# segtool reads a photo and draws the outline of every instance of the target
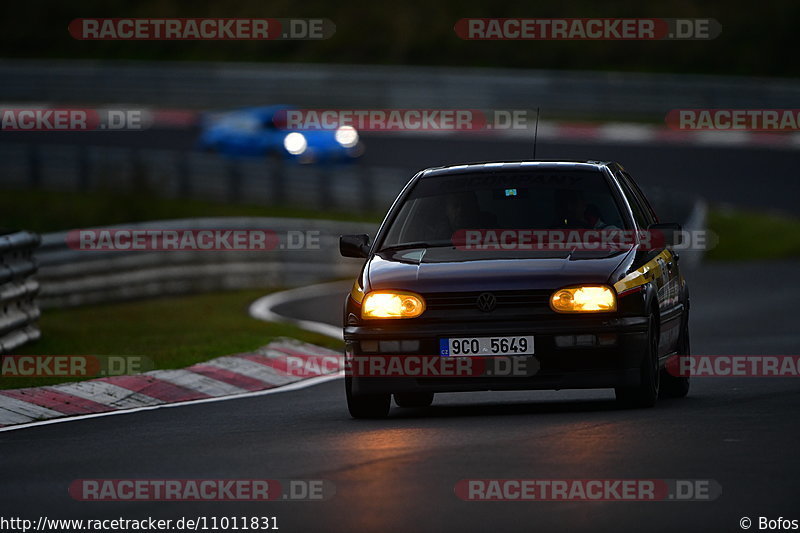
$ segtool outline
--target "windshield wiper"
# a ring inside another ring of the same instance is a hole
[[[416,242],[401,243],[381,248],[378,252],[395,251],[407,249],[424,248],[431,248],[451,246],[451,241],[445,241],[429,242],[421,241],[414,241]]]

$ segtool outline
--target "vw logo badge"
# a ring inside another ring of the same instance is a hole
[[[490,312],[494,310],[496,306],[496,297],[491,293],[483,293],[478,296],[477,301],[477,308],[483,312]]]

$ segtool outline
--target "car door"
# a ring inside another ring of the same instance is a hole
[[[662,356],[675,351],[679,341],[680,329],[683,307],[680,297],[681,279],[677,253],[666,247],[648,251],[641,255],[643,263],[651,262],[655,276],[653,280],[657,295],[660,321],[659,352]],[[620,185],[630,205],[634,219],[639,229],[647,229],[650,225],[658,222],[657,216],[644,195],[629,174],[621,169],[617,173]]]

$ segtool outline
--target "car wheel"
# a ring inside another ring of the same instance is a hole
[[[405,408],[421,408],[428,407],[433,403],[434,393],[430,392],[412,392],[410,393],[395,393],[394,396],[395,403],[400,407]]]
[[[379,394],[357,395],[352,393],[352,378],[345,378],[345,384],[348,409],[351,416],[357,419],[378,419],[387,417],[390,409],[391,394]]]
[[[658,354],[658,334],[655,316],[651,315],[648,322],[648,351],[643,355],[640,371],[640,385],[636,387],[619,387],[615,389],[616,398],[619,403],[626,407],[654,407],[659,394],[661,372],[659,371]]]
[[[690,378],[686,377],[674,376],[664,369],[661,377],[661,388],[660,393],[662,397],[681,398],[687,396],[690,388]],[[678,357],[691,355],[688,322],[688,312],[682,322],[681,334],[678,351]]]

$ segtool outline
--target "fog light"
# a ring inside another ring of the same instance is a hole
[[[584,334],[580,335],[567,335],[555,336],[555,343],[557,347],[562,348],[574,347],[578,346],[583,347],[594,346],[598,344],[598,340],[596,336],[592,334]]]
[[[419,351],[420,342],[417,340],[402,340],[401,343],[401,351],[405,353],[411,352],[415,352]]]
[[[595,335],[577,335],[575,344],[578,346],[592,346],[596,344],[596,339]]]
[[[420,347],[420,340],[382,340],[380,341],[361,341],[361,348],[363,352],[399,354],[402,353],[418,352]]]
[[[380,352],[387,353],[399,353],[400,349],[400,341],[396,340],[392,340],[390,341],[379,341],[379,346]]]
[[[556,346],[560,348],[571,347],[575,346],[575,336],[571,335],[563,335],[555,337],[555,342]]]
[[[599,345],[604,346],[608,346],[617,344],[617,335],[612,333],[613,334],[604,334],[598,335],[598,341]]]
[[[361,344],[361,352],[378,352],[378,341],[361,341],[360,346]]]

